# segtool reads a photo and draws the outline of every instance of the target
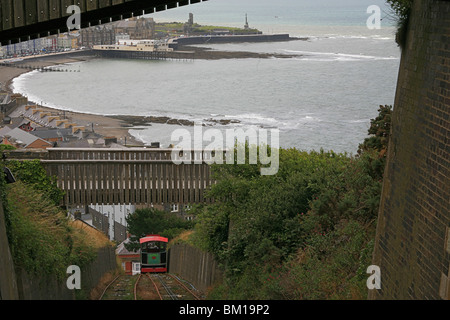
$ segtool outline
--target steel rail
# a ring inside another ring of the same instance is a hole
[[[163,300],[163,298],[158,287],[155,282],[150,275],[146,274],[149,279],[150,279],[154,286],[156,291],[157,292],[160,299],[161,300]]]
[[[137,300],[137,287],[142,275],[143,274],[139,274],[138,278],[135,283],[134,288],[134,300]]]
[[[108,289],[121,275],[119,275],[115,278],[107,285],[99,299],[99,300],[103,300],[102,299]]]

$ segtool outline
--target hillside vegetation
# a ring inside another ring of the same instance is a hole
[[[107,239],[96,238],[81,225],[68,219],[65,213],[59,206],[60,201],[63,194],[56,186],[53,179],[47,176],[39,161],[10,161],[2,163],[11,170],[17,181],[11,184],[6,184],[4,179],[0,179],[1,200],[4,208],[8,239],[15,266],[24,269],[27,273],[42,276],[53,276],[61,280],[66,277],[67,266],[76,265],[82,267],[94,260],[96,255],[96,248],[108,243]]]
[[[275,176],[260,176],[259,165],[222,165],[213,167],[218,182],[209,193],[216,199],[214,204],[196,207],[197,221],[189,241],[203,249],[212,252],[221,264],[225,274],[224,282],[210,293],[210,298],[217,299],[367,299],[366,281],[368,276],[366,270],[371,261],[390,124],[391,106],[380,106],[378,117],[371,122],[370,137],[361,144],[357,156],[322,151],[316,152],[306,152],[293,149],[280,149],[280,170]]]

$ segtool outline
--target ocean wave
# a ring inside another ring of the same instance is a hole
[[[394,57],[382,57],[369,55],[359,54],[351,54],[341,53],[325,52],[305,51],[284,49],[283,51],[287,53],[297,54],[302,56],[294,59],[298,60],[321,61],[356,61],[373,60],[371,61],[380,60],[396,60],[400,58]]]
[[[264,115],[252,113],[247,114],[227,115],[223,118],[227,119],[238,120],[242,122],[240,123],[246,124],[267,125],[274,125],[276,124],[280,121],[276,119],[275,118],[266,116]]]
[[[370,119],[359,119],[355,120],[345,120],[342,122],[351,123],[370,123]]]
[[[369,39],[378,40],[395,40],[395,37],[391,36],[392,37],[389,37],[385,35],[375,34],[377,35],[346,35],[328,34],[330,35],[326,35],[322,36],[322,38],[327,39],[352,39],[359,40],[357,39],[365,40]]]

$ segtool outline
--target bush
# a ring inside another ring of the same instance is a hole
[[[367,292],[365,271],[371,260],[389,134],[391,106],[380,106],[378,118],[372,120],[368,139],[361,145],[357,156],[320,151],[304,152],[294,149],[280,149],[279,173],[273,176],[260,176],[259,165],[223,165],[214,167],[216,182],[208,195],[215,199],[215,203],[197,208],[197,220],[194,233],[191,238],[196,245],[213,253],[219,261],[224,271],[224,283],[211,293],[211,297],[227,299],[366,299]]]
[[[56,177],[49,177],[40,162],[40,160],[24,161],[13,160],[9,160],[6,164],[13,174],[17,180],[19,180],[25,183],[34,189],[42,194],[47,198],[55,205],[59,206],[60,205],[64,195],[63,191],[56,186]]]
[[[190,221],[187,221],[173,213],[169,213],[152,208],[147,208],[145,209],[137,209],[134,213],[129,215],[126,219],[127,225],[127,231],[131,234],[130,241],[125,247],[129,250],[135,250],[139,248],[139,239],[146,235],[153,234],[157,234],[170,239],[173,239],[184,231],[191,228],[192,224]]]
[[[409,20],[412,8],[413,0],[385,0],[390,6],[396,17],[397,21],[397,25],[396,42],[402,49],[405,48],[406,40],[408,29]]]

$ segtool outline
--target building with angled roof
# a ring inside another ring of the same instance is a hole
[[[15,128],[6,133],[3,137],[2,143],[5,144],[14,146],[18,148],[33,149],[45,149],[53,147],[53,143],[49,142],[31,134],[19,128]]]
[[[121,260],[122,266],[126,274],[132,275],[139,274],[140,272],[140,250],[136,251],[130,251],[126,249],[125,244],[129,242],[129,238],[128,238],[119,244],[116,250],[116,254],[119,258]]]

